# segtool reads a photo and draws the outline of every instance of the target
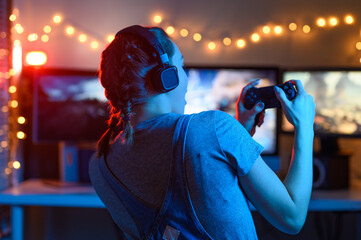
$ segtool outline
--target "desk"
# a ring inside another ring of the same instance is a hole
[[[104,204],[100,200],[91,186],[68,186],[62,187],[46,184],[40,180],[28,180],[23,182],[18,186],[0,192],[0,205],[9,205],[11,209],[12,239],[15,240],[22,240],[23,236],[24,222],[23,224],[24,212],[23,206],[65,207],[105,208]],[[361,211],[361,190],[315,190],[312,194],[309,211]]]
[[[24,213],[24,206],[33,206],[56,207],[74,207],[97,208],[106,208],[96,194],[93,188],[85,185],[81,186],[74,185],[64,186],[61,187],[47,184],[40,180],[28,180],[23,182],[18,186],[5,190],[0,193],[0,205],[10,205],[11,209],[11,215],[12,237],[13,240],[23,240],[23,233],[24,227],[23,223]]]

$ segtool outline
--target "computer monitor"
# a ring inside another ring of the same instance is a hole
[[[34,142],[58,142],[62,141],[73,142],[88,142],[97,141],[107,128],[106,121],[109,117],[107,108],[108,106],[107,100],[104,96],[104,90],[101,85],[95,71],[64,70],[60,69],[42,69],[35,70],[34,79],[33,124],[33,138]]]
[[[321,138],[321,148],[328,151],[338,149],[337,142],[337,138],[342,137],[361,138],[361,69],[332,69],[300,69],[283,71],[283,82],[292,79],[297,79],[301,80],[306,91],[313,96],[316,104],[316,114],[314,127],[315,135]],[[282,131],[288,133],[293,132],[293,126],[286,121],[283,116],[282,125]]]
[[[221,110],[235,117],[236,109],[236,103],[242,89],[249,82],[254,79],[262,79],[259,87],[263,86],[276,85],[278,82],[278,68],[272,68],[238,67],[194,67],[190,66],[185,68],[188,75],[188,90],[186,97],[187,103],[185,107],[185,113],[187,114],[210,110]],[[265,113],[265,120],[261,128],[257,128],[254,139],[264,147],[263,155],[273,155],[277,154],[278,146],[277,123],[277,113],[276,109],[268,109]]]

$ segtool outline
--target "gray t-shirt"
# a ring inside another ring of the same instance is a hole
[[[256,142],[252,138],[239,122],[229,115],[220,111],[207,111],[195,115],[190,123],[186,139],[185,166],[187,179],[192,202],[196,213],[201,223],[210,236],[215,239],[257,239],[255,228],[247,200],[239,184],[238,176],[246,175],[264,148]],[[108,165],[121,182],[136,196],[145,202],[155,207],[159,208],[165,196],[169,174],[172,146],[172,140],[176,122],[181,115],[170,113],[161,115],[147,121],[142,122],[135,127],[134,144],[129,147],[122,145],[120,140],[116,139],[112,146],[107,158]],[[135,225],[127,212],[99,171],[98,159],[93,158],[90,163],[90,175],[93,186],[115,221],[125,234],[128,239],[139,239]]]

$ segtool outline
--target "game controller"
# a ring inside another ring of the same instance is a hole
[[[248,109],[252,109],[254,105],[261,101],[264,103],[264,109],[271,108],[281,108],[281,105],[276,96],[274,90],[274,86],[267,86],[269,87],[265,87],[259,88],[253,87],[247,91],[245,99],[245,107]],[[295,98],[297,94],[297,90],[294,81],[289,81],[282,84],[276,85],[279,87],[285,92],[286,96],[290,101],[294,99]]]

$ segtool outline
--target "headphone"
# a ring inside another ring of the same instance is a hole
[[[178,72],[176,66],[170,65],[169,63],[169,59],[167,54],[158,40],[154,33],[151,32],[148,27],[143,27],[139,25],[134,25],[119,31],[116,35],[117,36],[120,34],[131,34],[135,35],[139,37],[150,46],[154,49],[157,55],[158,65],[152,71],[152,84],[156,91],[161,93],[165,93],[170,91],[177,87],[179,84]]]

